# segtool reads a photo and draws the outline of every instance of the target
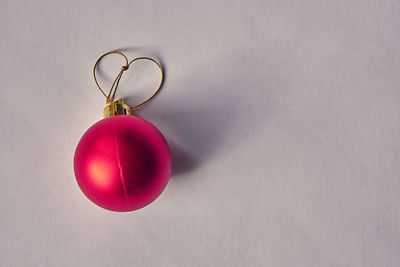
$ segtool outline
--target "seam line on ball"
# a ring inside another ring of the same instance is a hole
[[[113,131],[113,135],[114,147],[116,155],[118,167],[119,169],[120,179],[124,194],[125,198],[125,200],[128,204],[131,209],[132,205],[129,198],[127,193],[125,184],[125,180],[123,176],[123,171],[121,166],[119,154],[118,149],[117,139],[116,138],[115,131]]]

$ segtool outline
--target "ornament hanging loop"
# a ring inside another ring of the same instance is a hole
[[[137,61],[142,60],[147,60],[151,61],[156,64],[161,73],[161,77],[160,82],[157,88],[151,96],[146,100],[140,103],[133,106],[129,107],[131,109],[135,109],[145,104],[154,98],[156,94],[160,91],[164,81],[164,71],[160,63],[158,63],[155,59],[148,57],[139,57],[129,61],[128,60],[127,56],[123,53],[119,51],[111,51],[104,54],[98,58],[94,66],[93,71],[93,76],[96,84],[101,93],[106,97],[106,104],[113,104],[116,92],[118,88],[120,80],[124,72],[130,68],[131,64]],[[125,65],[122,66],[120,71],[116,77],[109,91],[108,95],[105,93],[99,84],[96,75],[96,71],[98,67],[99,62],[106,56],[112,54],[117,54],[122,56],[125,60]],[[122,101],[122,99],[114,102]]]

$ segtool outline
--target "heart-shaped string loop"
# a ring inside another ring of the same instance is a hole
[[[93,71],[93,76],[96,84],[98,88],[101,92],[106,98],[106,103],[108,104],[114,102],[115,95],[121,78],[124,72],[124,71],[128,70],[132,63],[139,60],[147,60],[151,61],[156,64],[159,69],[161,73],[161,78],[158,87],[152,95],[146,100],[129,108],[134,109],[139,107],[150,101],[158,93],[162,86],[164,81],[164,72],[161,64],[152,58],[146,57],[139,57],[129,61],[128,60],[127,56],[123,53],[119,51],[111,51],[104,54],[98,58],[94,66]],[[125,60],[125,65],[121,67],[120,71],[116,77],[109,91],[108,96],[100,86],[97,80],[96,74],[96,70],[100,61],[106,56],[111,54],[117,54],[123,56]]]

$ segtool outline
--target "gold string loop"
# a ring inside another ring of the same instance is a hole
[[[161,75],[160,83],[154,93],[146,100],[129,108],[133,109],[137,108],[143,105],[148,102],[155,97],[155,96],[160,90],[163,84],[164,80],[164,72],[162,67],[160,63],[158,63],[155,59],[147,57],[139,57],[129,61],[128,60],[127,56],[123,53],[119,51],[111,51],[104,54],[98,58],[94,66],[93,71],[93,76],[96,84],[101,93],[106,97],[106,103],[108,104],[114,102],[115,95],[119,85],[122,76],[124,72],[130,68],[131,64],[139,60],[147,60],[151,61],[156,64],[160,71]],[[122,66],[120,71],[114,80],[110,89],[108,95],[106,94],[100,86],[97,80],[96,74],[96,70],[100,61],[106,56],[112,54],[117,54],[122,56],[125,60],[125,65]]]

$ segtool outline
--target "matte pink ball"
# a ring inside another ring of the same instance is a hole
[[[136,116],[118,115],[101,120],[88,129],[79,142],[75,152],[74,163],[74,168],[76,179],[83,193],[93,202],[103,208],[114,211],[130,211],[139,209],[151,203],[162,193],[168,182],[171,171],[171,157],[168,145],[162,134],[150,123]]]

